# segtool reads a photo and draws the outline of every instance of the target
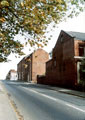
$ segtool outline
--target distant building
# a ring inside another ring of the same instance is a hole
[[[17,80],[18,75],[17,77],[17,71],[16,71],[12,69],[8,72],[8,73],[6,77],[6,80]]]
[[[38,83],[54,85],[70,87],[74,87],[79,85],[80,83],[81,75],[80,71],[81,65],[81,61],[84,57],[85,59],[85,33],[73,32],[69,32],[61,31],[61,32],[58,39],[56,44],[53,50],[52,55],[52,59],[47,62],[46,63],[46,76],[44,76],[38,77]]]
[[[38,49],[31,54],[25,57],[18,63],[17,68],[18,76],[18,80],[23,81],[28,81],[37,82],[37,75],[44,75],[46,71],[46,63],[49,59],[49,54],[47,52],[42,49]]]

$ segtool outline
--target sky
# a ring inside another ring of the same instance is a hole
[[[68,31],[82,32],[85,33],[85,12],[81,13],[78,17],[75,17],[71,19],[68,19],[65,23],[65,21],[61,23],[54,28],[52,32],[51,30],[49,34],[46,35],[49,36],[47,35],[52,34],[53,36],[51,40],[49,41],[47,46],[42,49],[46,50],[48,53],[51,52],[55,45],[57,41],[57,39],[59,35],[61,30]],[[17,65],[19,62],[23,57],[19,58],[16,58],[15,55],[11,54],[9,57],[9,59],[12,61],[5,63],[0,63],[0,79],[5,79],[6,76],[10,69],[14,69],[17,70]],[[29,46],[27,47],[25,47],[24,51],[26,55],[30,54],[33,50],[33,48],[30,52],[29,50]],[[17,38],[22,39],[18,34]],[[51,28],[51,24],[49,28],[50,30]]]

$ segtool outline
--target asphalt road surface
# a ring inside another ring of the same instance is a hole
[[[4,81],[3,83],[7,91],[10,95],[17,107],[17,108],[22,116],[23,116],[24,120],[85,120],[85,99],[83,98],[79,98],[79,97],[66,94],[57,92],[58,91],[51,90],[42,85],[37,85],[30,83],[11,82]]]

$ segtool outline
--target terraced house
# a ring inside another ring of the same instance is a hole
[[[46,63],[49,59],[49,54],[45,51],[42,49],[37,49],[36,51],[29,55],[25,57],[18,63],[17,68],[18,76],[18,80],[23,81],[28,81],[37,82],[37,75],[44,75],[46,71]]]
[[[52,59],[47,62],[46,63],[46,73],[45,77],[38,77],[38,83],[54,85],[62,86],[71,87],[71,88],[79,85],[80,83],[80,81],[82,73],[80,71],[81,65],[81,61],[84,57],[85,59],[85,33],[73,32],[71,32],[61,31],[56,44],[52,52]]]
[[[13,69],[11,69],[6,76],[6,80],[10,80],[13,81],[11,80],[16,81],[18,77],[17,75],[17,71],[16,71]]]

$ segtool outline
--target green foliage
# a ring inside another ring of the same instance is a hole
[[[49,23],[50,23],[53,21],[58,24],[58,23],[62,21],[66,18],[68,17],[72,17],[77,14],[84,9],[85,5],[85,4],[84,0],[63,0],[22,0],[22,2],[19,1],[21,0],[0,0],[0,62],[8,60],[7,59],[7,57],[11,52],[16,53],[22,54],[22,50],[23,46],[19,41],[14,41],[14,36],[20,33],[23,35],[24,35],[24,33],[28,34],[32,37],[29,37],[27,42],[32,46],[36,45],[39,47],[43,47],[41,46],[47,45],[47,41],[45,38],[44,34],[47,27]]]

